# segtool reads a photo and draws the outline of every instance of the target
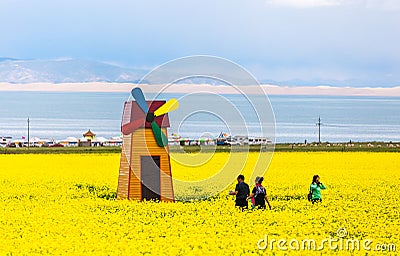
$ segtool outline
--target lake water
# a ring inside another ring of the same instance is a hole
[[[309,142],[318,140],[318,128],[316,124],[320,115],[322,120],[321,133],[321,140],[333,142],[356,141],[400,141],[400,98],[394,97],[309,96],[281,96],[274,95],[269,96],[276,120],[276,129],[275,133],[277,142],[303,142],[306,138]],[[129,93],[92,93],[30,92],[0,92],[0,136],[11,136],[18,139],[27,135],[27,118],[30,117],[30,137],[63,139],[69,136],[82,137],[82,133],[90,129],[100,136],[107,138],[120,135],[120,126],[123,104],[129,97]],[[184,137],[196,138],[206,133],[210,133],[216,136],[221,132],[229,132],[230,127],[221,120],[217,120],[214,116],[198,114],[187,118],[183,125],[175,124],[173,119],[178,114],[170,113],[172,125],[168,133],[177,133]],[[250,107],[244,104],[239,95],[223,95],[226,99],[239,109],[245,116],[248,131],[250,135],[255,136],[260,135],[255,118]],[[218,102],[213,102],[206,97],[198,95],[183,104],[192,104],[193,109],[205,105],[211,108],[218,109]],[[162,95],[166,98],[183,96],[182,95]]]

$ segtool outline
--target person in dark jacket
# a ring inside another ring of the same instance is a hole
[[[252,192],[247,198],[247,200],[252,199],[252,206],[253,204],[254,208],[265,209],[266,207],[265,201],[266,202],[271,210],[271,206],[266,193],[266,189],[262,186],[263,178],[264,177],[256,177],[255,182],[256,184],[252,191]]]
[[[239,175],[237,178],[238,183],[237,184],[234,191],[229,192],[230,195],[236,195],[235,206],[240,207],[243,209],[247,209],[248,207],[248,203],[246,199],[250,193],[249,185],[244,182],[244,178],[245,179],[243,175]]]

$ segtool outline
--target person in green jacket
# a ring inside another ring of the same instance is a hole
[[[314,175],[313,178],[312,183],[310,186],[310,190],[312,195],[311,200],[311,201],[314,205],[315,202],[322,202],[321,189],[326,189],[326,187],[321,181],[320,183],[320,179],[319,175]]]

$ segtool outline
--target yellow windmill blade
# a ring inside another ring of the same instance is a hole
[[[157,109],[154,113],[155,116],[160,116],[172,111],[176,110],[179,106],[179,102],[174,98],[171,99]]]

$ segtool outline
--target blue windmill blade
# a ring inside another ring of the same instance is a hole
[[[132,95],[138,105],[142,110],[143,112],[147,114],[149,110],[145,99],[143,93],[141,89],[137,87],[138,88],[134,88],[131,92]]]

